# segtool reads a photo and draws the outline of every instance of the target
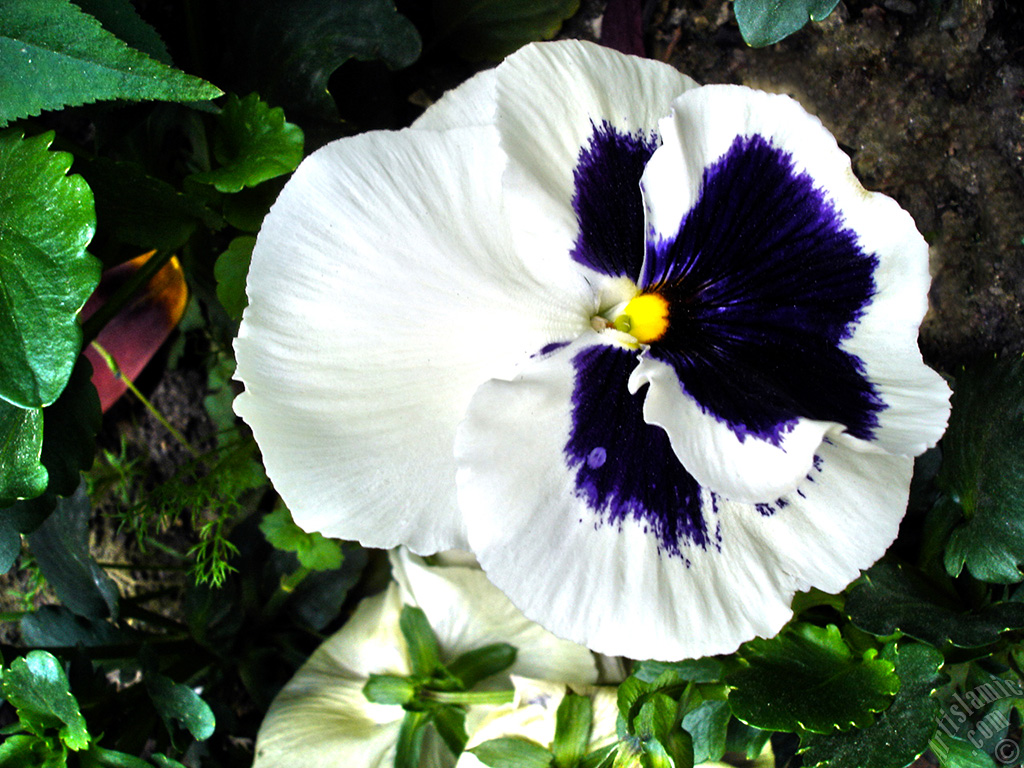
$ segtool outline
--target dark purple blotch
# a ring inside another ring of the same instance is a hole
[[[597,345],[581,350],[573,359],[575,381],[572,399],[572,430],[564,451],[570,468],[575,474],[576,494],[608,524],[619,525],[628,518],[641,522],[647,532],[656,535],[662,552],[685,557],[682,548],[693,545],[703,547],[718,545],[702,509],[700,485],[678,462],[664,430],[643,421],[643,394],[631,395],[627,387],[629,376],[636,364],[636,352],[613,346]]]
[[[640,285],[643,289],[658,291],[670,301],[670,329],[650,347],[651,356],[673,366],[681,385],[706,411],[729,426],[743,440],[750,435],[777,444],[799,418],[839,422],[858,438],[871,439],[885,405],[865,375],[862,360],[838,348],[873,297],[877,257],[863,251],[830,200],[816,186],[812,178],[796,170],[790,156],[758,135],[737,138],[723,157],[705,169],[699,197],[682,222],[677,237],[650,245]]]
[[[587,145],[581,149],[574,172],[574,194],[572,203],[580,230],[570,256],[576,261],[598,272],[615,277],[627,276],[634,280],[639,273],[643,262],[645,249],[645,217],[640,180],[647,162],[658,145],[657,136],[619,132],[606,121],[593,126],[593,133]]]

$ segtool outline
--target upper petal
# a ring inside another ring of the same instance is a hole
[[[510,249],[500,198],[499,177],[504,163],[492,128],[437,131],[374,132],[332,143],[306,159],[286,186],[263,225],[253,255],[247,286],[249,302],[236,342],[237,376],[247,386],[235,408],[254,430],[269,475],[300,526],[381,548],[402,542],[422,553],[464,544],[463,526],[455,502],[452,445],[455,429],[474,389],[489,378],[507,376],[521,357],[552,341],[572,337],[587,320],[576,295],[561,294],[532,278]]]
[[[905,509],[912,462],[902,457],[854,452],[824,442],[806,479],[794,493],[766,504],[732,503],[698,484],[678,462],[662,430],[643,421],[639,398],[623,393],[633,364],[631,355],[587,337],[548,356],[532,359],[516,380],[487,382],[475,395],[457,438],[459,499],[467,514],[470,541],[488,575],[527,615],[557,633],[604,653],[671,660],[730,652],[753,635],[773,636],[790,617],[793,592],[814,586],[835,592],[881,555],[894,538]]]
[[[497,70],[497,124],[509,163],[504,182],[516,244],[521,252],[535,255],[557,281],[560,270],[570,269],[565,256],[571,253],[578,263],[602,275],[626,275],[635,281],[643,255],[643,209],[638,187],[644,164],[656,145],[658,120],[667,114],[672,98],[697,85],[672,67],[658,62],[624,55],[580,40],[530,45],[507,59]]]

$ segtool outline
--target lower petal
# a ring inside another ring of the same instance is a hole
[[[633,360],[615,347],[598,347],[593,336],[535,360],[513,381],[490,381],[478,390],[457,435],[458,486],[471,544],[488,576],[530,617],[558,634],[603,653],[669,660],[729,652],[751,637],[775,635],[790,617],[793,592],[814,586],[835,592],[878,558],[895,536],[905,509],[911,466],[910,459],[852,452],[825,442],[813,460],[814,468],[797,491],[768,505],[729,502],[697,484],[675,458],[661,429],[643,422],[639,400],[632,405],[616,391],[628,376]],[[616,405],[615,411],[588,410],[592,424],[579,425],[583,393],[596,404]],[[603,437],[585,456],[582,437]]]

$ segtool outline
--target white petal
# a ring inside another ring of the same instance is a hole
[[[236,401],[236,411],[252,426],[270,476],[300,527],[382,548],[402,542],[422,553],[465,545],[463,525],[455,503],[452,446],[455,428],[475,387],[488,378],[508,376],[515,363],[549,342],[573,337],[589,318],[577,301],[532,280],[509,250],[497,178],[503,162],[490,128],[440,132],[421,130],[369,133],[330,144],[304,160],[267,217],[254,250],[247,286],[249,302],[236,343],[237,375],[247,389]]]
[[[683,95],[673,103],[673,114],[660,125],[664,143],[648,164],[643,180],[649,227],[655,238],[673,238],[685,213],[693,206],[705,168],[725,155],[738,136],[760,135],[791,156],[795,171],[809,175],[842,217],[843,225],[854,233],[859,247],[879,260],[873,275],[876,292],[839,347],[862,361],[864,374],[885,406],[870,441],[857,440],[835,425],[829,432],[833,438],[858,450],[880,450],[912,456],[935,444],[946,427],[949,391],[940,376],[923,364],[917,344],[918,329],[927,307],[928,275],[928,247],[909,216],[892,198],[865,190],[853,174],[849,159],[818,119],[806,113],[793,99],[736,86],[706,86]]]
[[[704,547],[682,540],[676,553],[665,547],[648,519],[629,515],[611,524],[576,487],[576,474],[567,464],[566,448],[573,425],[573,357],[587,345],[585,339],[544,358],[534,360],[514,382],[490,381],[476,393],[457,439],[459,499],[467,515],[470,541],[487,575],[529,616],[558,634],[608,654],[672,660],[729,652],[754,635],[773,636],[790,617],[793,592],[814,586],[831,592],[842,588],[881,555],[894,538],[905,509],[912,463],[909,459],[850,451],[825,443],[819,453],[821,469],[781,504],[759,507],[714,499],[706,489],[700,495],[709,535]]]
[[[814,454],[832,423],[800,419],[782,434],[777,445],[752,435],[740,436],[726,424],[704,411],[698,403],[681,388],[675,372],[670,365],[643,354],[630,379],[630,391],[636,393],[647,383],[649,387],[644,396],[644,418],[650,424],[658,425],[665,430],[680,461],[702,485],[734,500],[755,503],[773,499],[793,491],[805,477],[812,464]]]
[[[487,126],[493,125],[495,117],[496,72],[493,68],[478,73],[455,88],[446,92],[437,102],[429,107],[413,124],[412,128],[432,130],[448,130],[457,128]]]
[[[574,246],[579,226],[572,205],[574,190],[574,173],[582,150],[587,147],[596,127],[605,123],[622,133],[649,135],[657,131],[658,120],[667,114],[672,99],[697,84],[667,64],[622,54],[581,40],[529,45],[498,66],[497,119],[502,145],[510,160],[504,183],[517,246],[522,253],[535,254],[540,263],[548,263],[553,279],[562,279],[556,269],[568,267],[566,256]]]
[[[480,683],[483,688],[507,688],[509,674],[593,684],[597,678],[596,663],[589,649],[558,638],[525,617],[487,578],[481,570],[459,566],[428,567],[422,559],[400,548],[391,554],[394,578],[401,586],[403,602],[423,609],[436,633],[443,652],[443,661],[449,662],[466,652],[491,644],[505,642],[517,647],[517,657],[514,665],[495,679]]]
[[[398,586],[392,584],[386,592],[364,600],[343,628],[320,646],[276,697],[261,726],[257,739],[255,768],[348,768],[353,765],[390,768],[404,710],[399,707],[370,703],[361,692],[370,673],[410,674],[398,623],[401,601]]]

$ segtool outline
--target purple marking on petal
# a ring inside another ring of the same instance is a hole
[[[650,244],[640,287],[660,292],[670,303],[670,325],[665,335],[651,346],[651,356],[673,366],[683,389],[708,413],[728,425],[742,442],[748,435],[777,445],[799,418],[838,422],[857,438],[871,439],[885,404],[865,375],[862,360],[840,349],[875,293],[874,273],[879,260],[859,247],[855,233],[845,227],[842,215],[808,175],[796,170],[790,154],[772,146],[764,137],[737,137],[727,154],[705,169],[698,199],[686,215],[675,239]]]
[[[701,487],[677,460],[664,430],[643,421],[643,394],[631,395],[626,388],[630,373],[636,364],[635,352],[612,346],[593,346],[580,351],[573,360],[575,372],[571,436],[564,449],[568,464],[574,470],[577,495],[607,523],[620,525],[627,517],[641,522],[646,531],[656,535],[662,552],[683,557],[682,549],[690,544],[704,548],[717,545],[717,531],[710,530],[701,499]]]
[[[541,348],[538,352],[534,353],[531,357],[536,358],[547,356],[571,343],[572,342],[567,341],[557,342],[550,343]]]
[[[643,262],[645,246],[644,224],[645,218],[640,180],[647,162],[659,144],[656,135],[621,133],[605,121],[598,126],[592,124],[594,131],[587,146],[581,149],[574,172],[574,194],[572,203],[580,230],[570,256],[576,261],[597,271],[614,277],[625,276],[635,280]]]

